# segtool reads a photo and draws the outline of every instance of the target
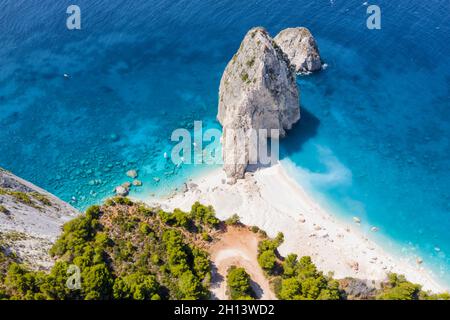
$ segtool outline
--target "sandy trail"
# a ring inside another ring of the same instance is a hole
[[[211,287],[211,291],[215,299],[226,300],[228,299],[226,292],[226,277],[228,268],[232,266],[243,267],[251,277],[252,281],[252,287],[255,292],[258,299],[263,299],[272,300],[276,298],[270,287],[269,283],[264,274],[257,261],[257,247],[260,240],[258,236],[250,231],[246,228],[234,227],[228,227],[227,232],[223,233],[220,238],[210,249],[211,258],[213,265],[213,270]]]

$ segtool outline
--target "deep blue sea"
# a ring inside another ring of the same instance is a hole
[[[162,155],[171,150],[170,134],[176,128],[192,128],[194,120],[203,120],[205,127],[220,127],[216,121],[218,88],[221,74],[249,28],[263,25],[273,36],[286,27],[307,26],[315,36],[327,69],[317,74],[298,78],[301,94],[302,119],[282,143],[283,161],[293,176],[345,220],[359,215],[368,234],[371,225],[381,228],[378,235],[385,243],[410,255],[422,257],[427,265],[450,284],[450,0],[388,0],[369,2],[381,7],[381,30],[370,30],[366,27],[367,5],[363,0],[294,0],[238,1],[178,0],[146,1],[91,0],[61,1],[39,0],[0,1],[0,166],[46,189],[81,209],[112,195],[115,186],[127,180],[125,171],[137,168],[144,186],[133,189],[132,195],[143,196],[151,192],[167,192],[208,167],[183,165],[177,168]],[[81,7],[81,30],[67,30],[66,25],[66,9],[71,3]]]

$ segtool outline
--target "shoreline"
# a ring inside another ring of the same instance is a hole
[[[149,196],[142,200],[146,203],[167,210],[179,208],[188,212],[192,204],[197,201],[214,207],[217,217],[223,220],[235,214],[239,215],[241,222],[250,226],[256,225],[273,238],[278,232],[283,232],[285,240],[278,250],[284,256],[293,252],[300,256],[309,255],[320,270],[333,273],[336,278],[352,277],[376,283],[385,280],[388,272],[393,272],[405,275],[408,280],[422,285],[424,290],[429,290],[435,293],[447,291],[448,287],[435,279],[432,272],[419,264],[413,264],[407,259],[388,252],[372,240],[368,239],[355,223],[351,224],[338,219],[338,217],[324,210],[298,183],[288,176],[282,164],[279,163],[269,168],[260,169],[253,173],[246,173],[246,178],[240,180],[234,185],[226,185],[226,176],[221,168],[209,170],[204,174],[195,177],[186,183],[186,190],[161,198]]]

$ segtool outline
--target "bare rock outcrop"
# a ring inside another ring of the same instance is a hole
[[[343,294],[346,299],[353,300],[366,300],[373,299],[376,294],[376,289],[373,284],[372,284],[367,281],[361,279],[351,278],[345,278],[337,281],[339,282],[339,287]]]
[[[301,27],[295,28],[288,28],[281,31],[274,39],[276,43],[283,51],[287,56],[293,66],[294,66],[297,73],[309,73],[320,70],[322,66],[321,58],[319,52],[316,42],[310,31],[307,28]]]
[[[17,256],[33,268],[47,268],[51,266],[52,260],[48,254],[48,250],[61,231],[61,227],[64,223],[78,215],[78,211],[68,204],[53,195],[29,182],[24,180],[5,170],[0,167],[0,242],[7,245],[8,249],[14,251]]]
[[[271,129],[276,129],[281,137],[300,119],[299,98],[299,92],[296,82],[295,73],[286,56],[270,36],[264,28],[253,28],[247,33],[242,42],[239,49],[227,66],[220,81],[218,119],[223,127],[222,145],[223,149],[224,170],[232,182],[243,177],[249,161],[249,150],[253,147],[251,138],[252,130],[267,129],[268,138],[271,136]]]

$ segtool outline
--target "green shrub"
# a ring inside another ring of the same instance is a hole
[[[199,280],[190,270],[186,270],[180,275],[178,282],[178,286],[181,297],[179,298],[183,299],[194,300],[204,296],[205,292]]]
[[[114,283],[113,290],[113,295],[115,299],[126,299],[143,300],[154,299],[159,298],[158,292],[159,286],[155,276],[151,275],[147,275],[140,273],[135,273],[124,276],[116,278]]]
[[[148,208],[144,205],[139,205],[138,209],[138,213],[144,216],[145,217],[150,217],[155,213],[151,210],[153,209]]]
[[[376,298],[380,300],[418,300],[421,292],[421,286],[407,281],[403,275],[399,275],[391,272],[388,276],[388,282],[383,285],[382,290],[377,296]]]
[[[29,206],[36,207],[36,206],[29,195],[27,193],[19,191],[13,191],[8,189],[2,188],[0,188],[0,195],[8,195],[12,197],[17,201]]]
[[[191,210],[191,215],[192,219],[196,221],[215,228],[219,226],[220,222],[220,220],[215,217],[215,212],[212,206],[206,206],[202,205],[198,202],[195,202],[192,207]]]
[[[141,224],[140,222],[139,229],[141,234],[147,236],[145,235],[149,235],[152,230],[148,223],[142,222]]]
[[[255,295],[251,287],[250,282],[250,277],[244,268],[238,268],[235,266],[231,266],[228,271],[226,280],[229,293],[231,299],[236,300],[244,300],[253,299],[254,295]]]
[[[177,226],[178,227],[188,228],[190,221],[189,217],[188,219],[188,214],[184,212],[179,209],[175,209],[172,214],[173,215],[172,220],[173,218],[173,225]]]
[[[262,268],[270,273],[272,272],[276,264],[276,256],[274,252],[275,251],[269,250],[265,251],[263,251],[258,257],[258,262]]]
[[[260,231],[259,227],[255,226],[253,226],[252,225],[251,230],[253,233],[258,233]]]
[[[7,209],[2,205],[0,205],[0,213],[8,214],[9,213],[8,209]]]
[[[82,278],[82,288],[84,295],[84,299],[89,300],[107,299],[111,297],[112,287],[114,283],[114,280],[106,264],[103,263],[82,269],[81,280]]]
[[[206,232],[202,232],[201,234],[202,238],[204,241],[209,241],[207,242],[211,241],[211,238],[209,234],[207,233],[209,232],[204,231]]]
[[[237,214],[233,214],[233,215],[226,220],[225,219],[225,224],[228,225],[236,225],[240,224],[240,218]]]
[[[133,201],[126,197],[116,196],[118,197],[113,198],[113,200],[116,204],[123,205],[132,206],[134,204]]]
[[[30,193],[33,198],[34,198],[43,204],[47,206],[51,206],[52,204],[51,202],[46,195],[41,194],[36,192],[34,192]]]

